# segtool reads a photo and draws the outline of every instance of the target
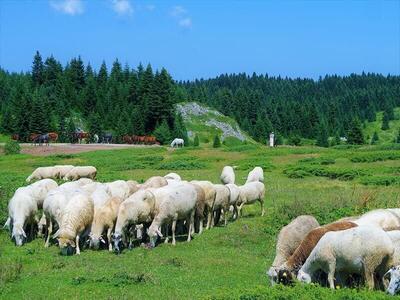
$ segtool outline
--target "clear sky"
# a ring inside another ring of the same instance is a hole
[[[80,55],[85,62],[89,61],[96,70],[104,59],[109,67],[115,58],[134,67],[141,62],[146,65],[149,61],[155,68],[165,67],[178,80],[213,77],[222,73],[243,72],[254,72],[293,77],[312,77],[317,79],[319,75],[359,73],[363,71],[387,74],[400,74],[400,0],[382,1],[321,1],[213,0],[184,1],[174,0],[150,1],[128,0],[12,0],[0,0],[0,66],[10,71],[26,71],[30,69],[34,53],[38,49],[44,58],[52,54],[64,64],[72,57]]]

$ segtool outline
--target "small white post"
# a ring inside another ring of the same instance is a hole
[[[270,147],[274,147],[274,134],[272,131],[269,136],[269,145]]]

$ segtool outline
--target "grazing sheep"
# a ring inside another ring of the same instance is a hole
[[[202,187],[199,185],[192,183],[196,190],[197,196],[195,212],[195,225],[192,229],[192,234],[193,232],[194,234],[196,225],[197,225],[198,229],[198,233],[201,234],[203,230],[204,214],[206,204],[206,200],[205,193]]]
[[[80,178],[86,178],[95,179],[97,173],[97,169],[95,167],[91,166],[77,166],[73,168],[63,177],[63,180],[67,181],[70,180],[76,180]]]
[[[150,189],[146,190],[142,189],[132,194],[129,198],[122,202],[119,208],[114,234],[112,235],[114,247],[114,249],[117,253],[121,252],[120,245],[123,241],[125,229],[130,225],[134,226],[135,225],[144,223],[148,223],[152,221],[159,207],[159,200],[164,198],[160,195],[165,194],[169,191],[170,187],[161,187],[163,188]],[[154,197],[156,193],[158,197]]]
[[[379,209],[373,210],[362,215],[356,220],[354,222],[358,224],[359,226],[364,225],[375,225],[380,227],[383,229],[400,227],[400,209],[393,208],[389,209]]]
[[[279,266],[278,277],[278,281],[282,281],[283,283],[287,283],[291,281],[294,277],[296,271],[301,267],[308,257],[319,241],[327,232],[336,231],[340,231],[352,228],[358,226],[355,223],[347,221],[340,222],[336,222],[325,225],[314,229],[309,232],[301,242],[292,255],[288,258],[286,262]]]
[[[168,182],[164,177],[158,176],[154,176],[152,177],[151,177],[142,184],[139,185],[139,188],[142,189],[153,188],[157,188],[165,186],[169,183]]]
[[[246,184],[252,182],[256,182],[258,181],[263,183],[264,182],[264,178],[263,169],[260,167],[256,167],[251,171],[249,173],[246,182]]]
[[[104,205],[112,196],[108,187],[107,184],[97,183],[96,184],[91,186],[92,187],[88,187],[88,185],[84,186],[83,188],[90,196],[93,202],[94,207],[95,211],[97,207],[100,207]],[[92,191],[93,186],[96,187]]]
[[[38,209],[41,209],[43,206],[43,202],[48,193],[52,190],[57,189],[58,185],[54,180],[50,179],[42,179],[28,186],[29,187],[31,188],[31,193],[35,200],[37,201]]]
[[[99,249],[100,242],[106,243],[102,235],[104,230],[107,230],[107,240],[109,248],[109,251],[112,251],[111,234],[115,224],[118,214],[119,207],[123,200],[119,197],[112,197],[106,201],[103,205],[94,209],[94,214],[93,221],[91,227],[91,231],[89,236],[90,240],[90,247],[94,249]]]
[[[267,273],[268,276],[272,285],[277,281],[278,277],[278,273],[279,267],[286,262],[289,258],[295,251],[302,241],[310,231],[320,226],[318,222],[313,216],[303,215],[296,218],[287,225],[283,227],[280,231],[278,235],[276,246],[276,255],[271,267],[270,268]]]
[[[230,207],[233,207],[233,218],[236,219],[238,214],[237,207],[237,203],[239,198],[240,192],[240,190],[238,186],[234,184],[226,184],[226,185],[230,191],[229,204]],[[224,208],[227,210],[230,208],[228,207]]]
[[[254,181],[256,182],[251,182],[247,183],[244,185],[239,187],[240,192],[239,194],[239,198],[237,202],[238,206],[238,215],[241,216],[242,214],[242,209],[244,205],[252,204],[256,202],[257,201],[259,201],[261,206],[261,216],[264,216],[264,203],[265,191],[265,187],[263,183],[258,181]]]
[[[39,179],[37,180],[48,178],[54,178],[54,179],[58,178],[59,170],[57,167],[38,167],[33,171],[31,175],[27,177],[26,182],[28,183],[32,181],[34,179]]]
[[[32,188],[28,186],[29,187],[24,187],[18,188],[9,202],[8,207],[9,218],[6,223],[6,224],[10,226],[11,238],[14,239],[16,246],[22,246],[28,237],[25,232],[27,226],[30,226],[31,231],[30,233],[30,237],[34,236],[33,235],[33,227],[35,223],[35,215],[38,210],[37,200],[32,196]]]
[[[233,167],[229,166],[225,166],[222,171],[221,176],[220,174],[220,179],[223,185],[224,184],[234,184],[235,182],[235,175]]]
[[[176,173],[169,173],[163,177],[166,178],[164,179],[171,180],[180,181],[182,180],[180,175],[179,175]]]
[[[150,238],[150,243],[152,247],[154,247],[158,236],[163,237],[161,233],[161,226],[172,223],[172,244],[176,245],[175,235],[176,223],[180,220],[186,220],[186,224],[188,225],[188,235],[187,242],[191,240],[192,227],[194,222],[195,208],[197,200],[197,195],[196,188],[191,184],[186,183],[172,188],[166,189],[166,192],[161,195],[157,195],[157,190],[155,191],[155,197],[159,199],[159,205],[158,212],[154,218],[153,221],[148,230],[148,234]],[[167,228],[165,243],[168,243],[168,226]]]
[[[118,197],[124,200],[125,199],[129,197],[133,192],[137,191],[138,188],[134,181],[129,181],[129,182],[122,180],[115,180],[117,181],[110,182],[105,184],[108,189],[108,190],[112,197]]]
[[[54,167],[57,169],[58,173],[57,172],[57,177],[58,179],[62,179],[68,172],[74,168],[74,166],[72,165],[55,165]]]
[[[335,289],[334,279],[335,273],[340,273],[341,277],[350,274],[359,274],[364,278],[369,289],[374,289],[374,272],[382,279],[386,271],[390,268],[394,251],[393,243],[387,234],[380,228],[376,226],[367,225],[336,232],[329,232],[324,235],[313,250],[300,270],[297,277],[299,281],[310,283],[314,278],[315,272],[321,270],[328,275],[328,281],[330,288]]]
[[[194,180],[189,183],[191,183],[196,184],[202,188],[205,194],[205,206],[204,211],[207,215],[207,220],[206,229],[212,228],[213,208],[216,196],[216,190],[213,184],[209,181],[200,181]]]
[[[226,227],[227,223],[227,211],[229,211],[230,191],[230,190],[227,186],[220,184],[214,184],[214,187],[216,191],[216,195],[214,204],[213,208],[213,212],[211,226],[218,224],[221,212],[222,210],[224,219],[224,224]],[[215,217],[214,215],[215,212]]]
[[[59,230],[55,233],[54,237],[58,239],[59,246],[61,250],[61,255],[68,255],[73,254],[75,247],[77,256],[80,254],[80,249],[79,244],[80,238],[90,226],[93,220],[94,208],[92,199],[84,193],[76,193],[70,200],[62,213],[61,224]]]

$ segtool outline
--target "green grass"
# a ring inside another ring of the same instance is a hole
[[[276,237],[281,227],[300,214],[313,214],[322,225],[345,216],[356,215],[378,207],[397,207],[400,200],[399,185],[391,179],[400,174],[400,159],[359,162],[352,161],[353,157],[365,155],[389,155],[393,149],[384,150],[380,146],[343,149],[323,149],[315,147],[280,147],[273,149],[249,144],[217,149],[209,148],[191,148],[171,150],[161,147],[99,151],[74,155],[57,155],[45,157],[35,157],[27,155],[0,156],[0,222],[5,222],[7,215],[7,203],[16,188],[25,184],[25,179],[33,169],[39,166],[58,164],[95,165],[98,169],[98,179],[103,182],[118,179],[134,179],[140,181],[154,175],[163,175],[172,171],[179,173],[185,179],[206,179],[218,183],[221,170],[226,165],[237,165],[236,176],[238,184],[243,184],[249,169],[256,165],[265,167],[266,201],[266,215],[261,218],[259,204],[244,208],[244,217],[223,227],[217,227],[196,236],[190,244],[180,240],[176,246],[161,244],[153,250],[137,248],[117,256],[106,251],[83,250],[80,256],[61,257],[56,246],[45,249],[43,240],[37,239],[19,248],[14,246],[5,231],[0,230],[0,299],[43,298],[75,298],[184,299],[390,299],[383,292],[352,289],[331,290],[313,285],[296,285],[292,287],[270,286],[264,272],[274,259]],[[350,170],[362,170],[354,178],[345,181],[326,176],[307,175],[302,178],[289,178],[283,171],[295,167],[316,169],[337,174]]]
[[[377,144],[385,144],[392,143],[397,136],[400,128],[400,107],[394,109],[395,119],[389,122],[389,130],[382,130],[381,128],[382,124],[383,112],[377,113],[377,117],[375,122],[366,123],[366,126],[364,130],[364,135],[366,138],[366,143],[370,143],[372,137],[375,131],[378,133],[379,140]]]

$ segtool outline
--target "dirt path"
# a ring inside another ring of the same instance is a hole
[[[155,145],[150,146],[144,145],[139,145],[117,144],[75,144],[59,143],[51,144],[48,146],[34,146],[31,144],[25,143],[21,143],[21,152],[25,154],[29,154],[37,156],[45,156],[57,154],[70,154],[100,150],[105,150],[120,149],[136,147],[159,147]]]

